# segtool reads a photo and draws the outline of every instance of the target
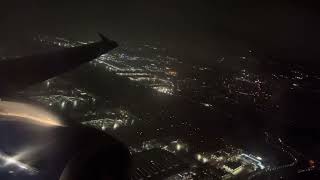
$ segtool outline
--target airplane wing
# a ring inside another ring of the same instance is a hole
[[[101,34],[99,34],[101,41],[77,47],[69,48],[51,52],[18,58],[12,59],[8,59],[0,60],[0,97],[2,97],[23,89],[35,83],[41,82],[68,71],[84,63],[88,62],[113,49],[119,45],[114,41],[110,40]]]

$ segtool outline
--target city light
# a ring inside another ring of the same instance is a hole
[[[137,87],[148,87],[160,97],[167,97],[164,95],[173,95],[180,97],[200,106],[204,109],[213,110],[217,109],[217,114],[229,119],[236,117],[238,112],[237,108],[244,108],[243,103],[256,112],[274,112],[273,105],[279,110],[279,103],[273,102],[274,90],[281,88],[282,80],[292,90],[304,88],[305,83],[301,81],[312,77],[320,81],[320,75],[305,74],[301,69],[290,69],[289,73],[272,71],[270,78],[259,71],[255,55],[252,50],[248,50],[250,55],[244,54],[235,58],[226,55],[217,59],[214,66],[204,64],[200,65],[196,62],[192,63],[186,63],[156,51],[156,56],[145,55],[142,51],[145,46],[154,50],[159,49],[148,45],[133,47],[123,45],[123,49],[103,55],[90,63],[94,70],[101,68],[104,73],[111,73],[134,82]],[[219,170],[217,174],[237,174],[238,170],[243,168],[252,174],[294,166],[298,160],[290,151],[285,148],[280,137],[281,150],[294,159],[292,163],[274,167],[273,162],[269,164],[270,158],[244,154],[245,150],[227,146],[213,152],[202,152],[198,154],[189,154],[194,161],[198,160],[195,165],[210,167],[204,171],[214,170]],[[85,110],[83,118],[80,122],[85,125],[93,126],[99,130],[116,130],[122,127],[130,126],[139,121],[143,122],[145,117],[149,119],[157,119],[158,115],[149,112],[137,113],[138,118],[123,109],[118,112],[106,113],[104,108],[92,106],[90,110]],[[86,106],[76,109],[77,106],[91,103],[96,101],[95,97],[89,92],[84,90],[52,85],[58,85],[58,81],[45,81],[41,88],[50,89],[51,95],[31,96],[39,102],[61,110],[74,106],[73,110],[83,110]],[[187,136],[200,138],[201,130],[188,120],[187,113],[185,122],[180,122],[180,116],[175,117],[174,107],[161,106],[161,119],[170,119],[170,132],[176,128],[185,128]],[[180,155],[189,153],[188,146],[181,141],[161,142],[157,139],[149,139],[136,149],[140,151],[158,148]],[[52,43],[62,47],[74,47],[87,43],[66,40],[62,38],[56,38]],[[164,126],[155,130],[155,137],[162,136],[169,131]],[[109,107],[114,106],[108,95],[96,102],[107,101]],[[148,135],[143,130],[136,130],[136,134],[144,138]],[[27,114],[23,114],[17,117],[34,118],[36,122],[40,120]],[[190,152],[198,152],[197,147],[190,146]],[[182,67],[177,67],[181,63],[185,63]],[[6,159],[9,163],[14,161],[10,159]],[[206,144],[201,139],[199,143]],[[314,163],[309,163],[312,168]],[[4,111],[8,116],[10,114]]]
[[[176,146],[177,151],[180,151],[182,147],[180,146],[182,145],[178,144]]]
[[[202,161],[203,163],[207,163],[209,160],[207,158],[203,158]]]
[[[116,122],[113,127],[113,129],[117,129],[119,126],[118,122],[117,124]]]
[[[76,100],[74,101],[73,102],[73,107],[77,107],[78,103],[78,101]]]
[[[197,160],[199,160],[199,162],[202,158],[203,157],[199,154],[196,155]]]
[[[135,120],[138,120],[137,117],[128,111],[124,109],[117,109],[115,110],[98,112],[92,111],[87,112],[84,116],[86,119],[86,121],[82,122],[82,124],[91,126],[104,131],[105,130],[107,129],[114,130],[118,129],[120,127],[131,126],[134,124]]]
[[[49,79],[47,82],[46,80],[46,85],[48,89],[50,85],[50,83]]]
[[[66,104],[66,102],[64,101],[62,102],[61,103],[61,109],[64,109]]]
[[[265,169],[265,167],[262,163],[258,158],[253,156],[254,155],[249,154],[251,155],[243,154],[241,154],[240,156],[242,160],[246,162],[254,165],[259,167],[261,169]]]
[[[104,132],[106,130],[106,126],[103,125],[101,128]]]
[[[81,104],[85,104],[94,103],[95,99],[96,98],[92,95],[88,93],[83,90],[75,88],[70,91],[71,94],[72,92],[72,96],[63,95],[69,93],[68,90],[57,91],[56,93],[52,95],[48,95],[32,96],[31,99],[35,101],[38,101],[44,104],[48,104],[50,106],[55,106],[55,105],[59,106],[62,110],[66,108],[68,104],[72,105],[74,109],[75,108],[76,108]]]
[[[213,107],[213,105],[212,104],[204,103],[199,103],[206,107]]]
[[[168,87],[164,87],[160,86],[162,87],[154,87],[152,88],[161,93],[167,94],[170,95],[174,94],[173,93],[173,89],[167,88]]]

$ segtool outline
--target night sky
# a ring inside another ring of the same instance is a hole
[[[302,3],[291,1],[252,1],[216,0],[188,1],[184,0],[163,0],[159,1],[151,0],[99,0],[81,1],[77,0],[59,1],[29,0],[31,1],[12,0],[7,2],[2,2],[0,7],[1,37],[2,41],[1,45],[4,46],[4,42],[11,42],[22,37],[31,37],[38,33],[50,35],[67,37],[82,40],[96,39],[96,32],[101,32],[120,42],[144,42],[152,44],[158,44],[169,49],[175,56],[180,57],[187,61],[197,61],[210,62],[218,57],[230,55],[241,55],[249,49],[253,49],[263,56],[271,56],[289,59],[298,59],[302,61],[316,60],[320,55],[319,47],[320,35],[319,14],[311,1]]]

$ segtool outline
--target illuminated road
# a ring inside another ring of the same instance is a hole
[[[291,168],[297,165],[298,161],[297,157],[294,154],[291,149],[293,149],[284,143],[280,138],[276,138],[276,141],[274,142],[270,141],[270,139],[271,135],[269,133],[265,132],[266,136],[266,143],[280,150],[284,153],[288,155],[287,156],[291,158],[292,160],[290,163],[284,164],[276,167],[268,168],[266,170],[258,172],[259,173],[253,174],[247,179],[253,179],[258,177],[259,179],[259,176],[269,174],[274,174],[274,173],[287,168]]]

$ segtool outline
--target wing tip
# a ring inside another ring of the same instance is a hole
[[[110,41],[106,36],[101,33],[98,33],[98,34],[101,39],[101,40],[106,41]]]
[[[104,35],[102,33],[98,33],[98,34],[102,41],[113,45],[115,47],[119,46],[118,45],[118,43],[114,41],[109,39]]]

